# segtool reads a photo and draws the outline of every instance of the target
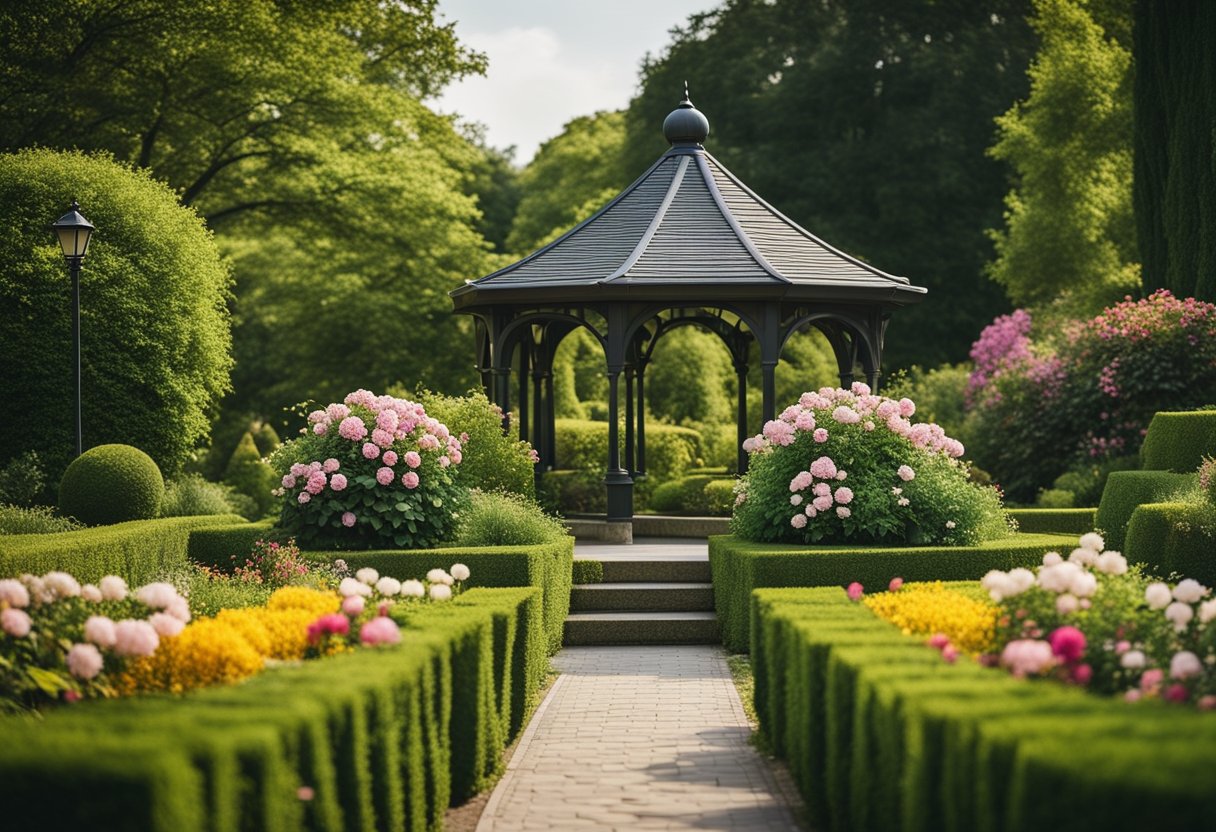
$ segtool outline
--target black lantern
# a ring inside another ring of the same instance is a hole
[[[87,252],[94,227],[79,211],[79,204],[73,199],[70,210],[51,225],[57,236],[71,275],[72,287],[72,321],[75,383],[75,416],[76,456],[82,454],[81,383],[80,334],[80,288],[79,273],[83,259]]]

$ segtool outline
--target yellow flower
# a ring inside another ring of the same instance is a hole
[[[995,629],[1000,610],[993,604],[970,597],[962,592],[945,588],[941,582],[905,584],[899,591],[866,595],[863,601],[875,614],[899,627],[905,634],[923,636],[943,633],[961,651],[974,654],[988,651],[994,648]]]
[[[227,623],[211,619],[197,619],[176,636],[163,638],[154,655],[133,660],[115,686],[124,693],[143,691],[166,691],[177,693],[210,685],[235,683],[260,671],[265,661],[237,629]]]
[[[266,605],[269,610],[305,610],[311,613],[313,619],[325,614],[336,612],[339,608],[340,602],[336,592],[322,591],[301,587],[290,586],[278,589],[271,596]]]

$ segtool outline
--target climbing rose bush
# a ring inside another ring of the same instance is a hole
[[[732,525],[734,533],[747,540],[801,543],[853,541],[899,545],[906,543],[964,545],[1009,534],[998,491],[969,482],[962,444],[931,423],[914,423],[915,405],[910,399],[895,400],[872,394],[866,384],[854,383],[850,389],[828,388],[806,393],[743,445],[749,456],[749,473],[740,481]]]
[[[284,499],[279,523],[305,545],[348,549],[367,548],[428,548],[453,536],[455,521],[469,497],[457,474],[462,458],[462,441],[415,402],[389,396],[379,396],[362,389],[347,395],[343,401],[312,412],[300,437],[281,446],[271,460],[282,480],[276,493]]]

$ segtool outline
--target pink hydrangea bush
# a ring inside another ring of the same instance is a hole
[[[1010,532],[997,491],[970,482],[962,444],[947,435],[939,425],[914,421],[915,404],[907,398],[896,400],[873,394],[866,384],[854,383],[850,389],[828,388],[806,393],[743,445],[749,455],[749,473],[740,481],[732,525],[733,532],[747,540],[807,543],[851,540],[896,545],[912,543],[963,545],[1003,536]]]
[[[991,570],[980,583],[1000,609],[993,653],[982,659],[1020,676],[1048,676],[1106,694],[1122,695],[1130,701],[1152,698],[1191,703],[1206,710],[1216,708],[1216,602],[1211,589],[1190,578],[1173,584],[1149,579],[1118,552],[1105,550],[1105,542],[1098,533],[1087,533],[1070,553],[1048,552],[1037,569]]]
[[[299,438],[280,446],[271,459],[282,479],[278,494],[284,499],[279,523],[307,547],[362,548],[428,548],[453,536],[456,518],[468,501],[468,490],[460,481],[459,471],[463,456],[462,438],[452,434],[444,424],[429,416],[420,404],[391,396],[380,396],[362,389],[347,395],[343,401],[311,412]]]
[[[122,577],[106,576],[96,584],[82,584],[68,573],[55,571],[39,576],[26,574],[14,579],[0,579],[0,710],[33,710],[51,703],[115,695],[111,680],[121,674],[129,660],[154,653],[162,639],[178,634],[192,616],[187,600],[169,583],[150,583],[131,591]]]

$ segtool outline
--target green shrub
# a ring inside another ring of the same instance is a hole
[[[49,507],[25,507],[14,505],[0,504],[0,535],[50,534],[81,529],[81,525],[70,518],[62,517]]]
[[[720,478],[708,475],[691,475],[661,484],[655,488],[648,501],[648,508],[661,514],[704,516],[710,515],[729,516],[734,505],[735,498],[734,491],[735,480]]]
[[[646,478],[660,482],[671,480],[684,473],[701,456],[700,437],[695,430],[657,423],[646,424]],[[606,422],[563,420],[556,420],[557,465],[561,468],[594,472],[602,479],[606,469],[608,426]],[[624,430],[619,430],[619,440],[624,443]]]
[[[251,430],[259,455],[263,458],[268,458],[282,443],[281,439],[271,424],[263,421],[255,430]]]
[[[238,514],[245,515],[256,510],[252,499],[237,493],[229,486],[208,481],[199,474],[184,474],[166,481],[165,492],[160,508],[160,516],[164,517]]]
[[[466,432],[470,439],[463,447],[463,460],[460,466],[460,478],[465,485],[485,492],[500,491],[535,498],[535,477],[530,444],[522,442],[503,432],[500,413],[479,389],[472,389],[463,397],[448,396],[419,389],[415,399],[426,408],[427,413],[446,425],[455,436]]]
[[[189,559],[198,564],[223,571],[231,571],[234,557],[238,563],[249,553],[257,540],[286,540],[287,533],[274,529],[274,520],[269,519],[254,523],[236,522],[202,525],[191,530],[187,545]]]
[[[1063,534],[1080,535],[1093,530],[1095,526],[1096,510],[1091,508],[1068,509],[1051,509],[1033,508],[1031,509],[1012,509],[1007,512],[1008,517],[1016,523],[1020,532],[1031,534]]]
[[[1036,507],[1046,509],[1062,509],[1073,508],[1076,502],[1076,496],[1074,492],[1056,488],[1041,490],[1035,503]]]
[[[1095,520],[1095,527],[1103,533],[1108,547],[1115,550],[1123,549],[1127,525],[1137,507],[1141,504],[1163,502],[1172,496],[1192,486],[1197,479],[1195,474],[1177,474],[1166,471],[1147,470],[1111,473],[1104,490]]]
[[[69,465],[59,486],[59,508],[61,513],[89,525],[103,525],[156,517],[164,491],[164,483],[159,469],[151,457],[136,447],[115,444],[97,446],[89,449]]]
[[[580,558],[573,561],[572,583],[576,585],[603,583],[603,565],[602,561]]]
[[[228,575],[213,575],[194,568],[189,575],[184,593],[189,600],[190,607],[195,617],[209,617],[217,615],[222,609],[237,609],[264,605],[275,590],[273,586],[244,580]]]
[[[460,515],[455,543],[460,546],[514,546],[555,542],[567,536],[566,528],[560,519],[547,514],[533,501],[517,494],[472,492],[470,506]]]
[[[1216,410],[1182,412],[1158,412],[1152,418],[1140,452],[1142,467],[1147,470],[1164,470],[1182,473],[1195,471],[1205,456],[1216,455]]]
[[[0,467],[0,504],[19,506],[30,506],[46,493],[46,475],[44,467],[36,452],[28,451],[17,456]]]
[[[733,479],[715,479],[706,484],[703,490],[703,497],[707,515],[715,516],[729,516],[733,510],[736,498],[735,488],[737,481]]]
[[[231,457],[225,470],[224,482],[235,491],[252,501],[252,511],[245,515],[249,520],[257,520],[270,514],[279,501],[272,492],[280,486],[280,478],[269,464],[264,461],[252,434],[247,431],[242,437]]]
[[[0,548],[0,577],[12,577],[23,573],[42,574],[53,569],[69,572],[81,582],[95,582],[112,573],[124,578],[129,584],[136,585],[155,580],[164,572],[184,569],[188,563],[188,550],[192,530],[227,524],[248,525],[238,516],[166,518],[123,523],[107,526],[48,534],[30,534],[6,538]]]
[[[1216,514],[1210,506],[1178,502],[1163,502],[1137,506],[1128,524],[1123,545],[1123,552],[1130,562],[1141,563],[1158,577],[1165,578],[1174,573],[1197,580],[1208,587],[1216,586]]]
[[[806,546],[751,543],[730,535],[709,537],[709,557],[713,577],[715,605],[727,648],[737,652],[749,649],[749,599],[753,590],[762,587],[798,587],[843,586],[857,580],[867,587],[885,587],[894,576],[910,581],[977,580],[991,569],[1008,570],[1017,566],[1031,567],[1040,564],[1043,554],[1051,550],[1070,550],[1075,547],[1075,537],[1021,534],[972,546],[864,547],[853,545],[824,545]]]
[[[1096,463],[1090,463],[1076,467],[1056,478],[1052,488],[1073,493],[1073,506],[1082,507],[1092,507],[1098,505],[1110,473],[1117,471],[1137,470],[1140,466],[1140,457],[1134,455],[1113,458]]]
[[[0,355],[21,357],[6,366],[10,408],[23,415],[0,434],[0,462],[33,449],[45,464],[52,488],[71,460],[73,396],[69,282],[59,247],[46,226],[63,212],[74,195],[96,230],[81,272],[81,343],[84,439],[90,445],[121,443],[141,446],[169,475],[177,472],[209,433],[211,418],[222,395],[230,388],[229,271],[210,233],[194,209],[181,206],[178,193],[145,170],[131,169],[102,156],[34,149],[0,156],[0,224],[7,232],[0,241],[0,306],[8,311],[0,322]]]
[[[588,471],[559,470],[555,471],[545,471],[542,475],[538,500],[546,509],[564,514],[596,513],[603,514],[606,509],[606,494],[603,474]],[[635,509],[637,502],[635,494]]]

